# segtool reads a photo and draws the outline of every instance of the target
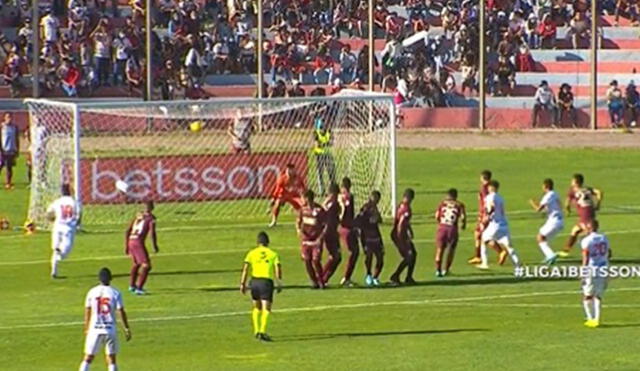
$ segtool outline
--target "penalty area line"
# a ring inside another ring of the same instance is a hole
[[[478,301],[508,299],[526,298],[546,296],[575,295],[580,294],[580,290],[565,290],[563,291],[548,291],[514,294],[508,294],[468,297],[450,298],[403,301],[372,302],[329,305],[322,305],[307,307],[299,307],[278,309],[274,311],[276,314],[289,313],[298,313],[322,311],[341,309],[354,309],[370,307],[387,306],[438,305],[472,305],[476,304],[480,306],[485,303],[477,303]],[[141,323],[148,322],[164,322],[184,320],[205,319],[246,315],[251,312],[245,310],[243,311],[233,311],[227,312],[169,316],[130,319],[129,322]],[[72,321],[70,322],[61,322],[6,326],[0,326],[0,331],[5,330],[34,329],[76,326],[84,324],[80,321]],[[611,292],[638,291],[640,287],[632,287],[628,288],[615,288],[607,291]]]

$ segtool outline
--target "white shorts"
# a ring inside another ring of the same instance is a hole
[[[500,224],[491,222],[485,229],[482,234],[482,242],[496,241],[501,245],[511,247],[510,234],[509,230],[508,225],[504,224]]]
[[[94,355],[98,352],[100,347],[105,346],[105,353],[108,355],[113,355],[117,354],[119,350],[119,346],[117,338],[116,332],[104,333],[97,333],[89,331],[86,337],[85,346],[85,354],[90,355]]]
[[[543,226],[539,229],[539,234],[543,236],[548,240],[552,239],[554,237],[564,228],[564,224],[562,219],[554,218],[548,218]]]
[[[590,296],[601,297],[603,296],[608,284],[607,277],[589,277],[582,278],[582,290],[584,296]]]
[[[75,236],[75,229],[71,228],[66,228],[54,227],[52,231],[52,250],[59,250],[60,254],[63,259],[70,253],[72,249]]]

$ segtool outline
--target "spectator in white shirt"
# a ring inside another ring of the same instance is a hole
[[[343,83],[348,84],[352,82],[355,78],[356,74],[357,59],[355,55],[351,51],[350,45],[345,45],[342,49],[339,57],[340,67],[340,78]]]
[[[46,10],[44,18],[43,16],[40,23],[41,29],[41,35],[43,40],[47,43],[52,44],[56,43],[58,39],[59,27],[59,22],[57,18],[50,12],[52,11]]]
[[[98,82],[101,85],[108,85],[109,71],[111,56],[111,48],[112,42],[105,23],[101,23],[92,34],[91,36],[94,42],[94,50],[95,66]]]
[[[552,117],[556,118],[556,101],[555,96],[553,92],[549,86],[547,81],[543,80],[539,86],[535,94],[534,99],[534,104],[532,116],[532,127],[536,128],[537,124],[538,115],[541,110],[552,111]]]
[[[113,71],[113,81],[114,85],[124,84],[126,79],[125,72],[126,63],[129,56],[132,45],[130,41],[124,31],[125,30],[120,30],[117,35],[117,36],[113,41],[113,46],[115,54],[115,61]]]
[[[195,82],[199,81],[202,76],[202,57],[195,37],[192,34],[187,36],[187,41],[190,46],[185,58],[184,66],[186,67],[188,72],[191,79]]]

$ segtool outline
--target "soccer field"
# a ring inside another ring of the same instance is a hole
[[[540,183],[545,176],[555,179],[557,191],[564,197],[572,172],[583,172],[587,184],[604,190],[604,203],[600,213],[601,229],[611,240],[614,264],[640,265],[640,202],[636,193],[640,182],[640,150],[555,149],[551,150],[399,150],[398,155],[398,192],[409,186],[416,190],[414,226],[418,256],[416,274],[419,284],[411,287],[337,288],[338,277],[333,278],[329,290],[309,290],[293,226],[289,221],[269,231],[274,249],[280,252],[283,262],[285,290],[276,297],[269,331],[274,343],[259,343],[252,336],[249,314],[250,300],[238,291],[242,259],[248,248],[253,248],[258,225],[168,225],[158,220],[160,253],[152,258],[154,268],[147,285],[149,296],[138,297],[126,292],[130,261],[123,253],[126,219],[118,230],[79,233],[72,255],[60,265],[61,280],[49,279],[49,235],[45,232],[26,237],[16,232],[0,232],[0,370],[76,370],[81,360],[84,341],[82,331],[83,301],[88,289],[96,284],[98,268],[108,265],[115,274],[113,285],[122,291],[134,335],[130,343],[120,336],[119,370],[476,370],[640,370],[638,279],[611,280],[604,301],[602,327],[595,329],[584,328],[579,280],[526,280],[514,278],[510,264],[498,268],[492,251],[492,270],[479,271],[465,263],[473,250],[472,229],[463,232],[450,278],[434,278],[434,209],[448,187],[457,187],[474,220],[479,171],[487,168],[500,180],[516,248],[527,265],[537,264],[543,259],[534,237],[545,219],[531,210],[527,199],[541,197]],[[14,225],[23,222],[29,195],[20,181],[13,192],[0,191],[0,216],[5,213]],[[398,261],[398,253],[386,238],[386,265],[382,275],[386,282]],[[560,249],[576,217],[569,216],[564,232],[551,243]],[[574,247],[573,256],[558,263],[578,265],[579,255]],[[361,285],[364,277],[362,258],[354,276]],[[92,370],[106,369],[101,355],[94,362]],[[23,167],[19,169],[18,180],[24,179]],[[389,220],[383,234],[388,238]]]

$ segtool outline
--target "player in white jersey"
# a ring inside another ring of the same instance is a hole
[[[503,264],[508,254],[515,266],[520,266],[520,260],[514,248],[513,249],[510,237],[509,227],[505,212],[505,202],[501,195],[497,193],[499,188],[499,182],[495,180],[489,181],[488,190],[489,192],[485,199],[484,203],[486,210],[485,218],[488,218],[488,224],[482,234],[481,253],[481,264],[477,265],[477,268],[484,269],[488,269],[487,244],[493,245],[498,244],[502,249],[499,260],[499,264]]]
[[[547,219],[545,223],[540,229],[537,238],[538,244],[545,257],[544,264],[554,264],[558,255],[550,248],[549,241],[563,229],[564,225],[564,218],[562,210],[562,205],[559,196],[554,190],[554,183],[551,178],[544,179],[542,187],[544,194],[539,204],[533,200],[529,200],[531,205],[537,212],[545,211],[547,215]]]
[[[85,305],[84,330],[86,337],[85,343],[84,358],[80,366],[79,371],[89,371],[90,365],[101,346],[105,346],[105,352],[109,371],[117,371],[116,356],[118,352],[118,347],[116,319],[116,312],[119,312],[123,323],[126,340],[129,341],[132,335],[129,326],[126,313],[124,309],[121,293],[110,285],[112,276],[109,268],[102,268],[98,275],[100,284],[92,288],[86,296]]]
[[[57,267],[59,262],[68,256],[72,249],[76,231],[78,225],[80,220],[80,208],[78,204],[71,195],[69,185],[62,185],[62,196],[53,202],[48,208],[47,213],[49,220],[53,221],[52,236],[52,241],[51,274],[52,278],[56,278],[58,273]]]
[[[587,224],[587,236],[581,241],[582,253],[582,266],[587,268],[591,273],[582,278],[583,304],[587,320],[586,319],[585,326],[594,328],[600,325],[601,300],[607,287],[607,278],[598,272],[599,268],[608,266],[611,255],[610,243],[604,234],[598,233],[599,225],[598,220],[594,220]]]

